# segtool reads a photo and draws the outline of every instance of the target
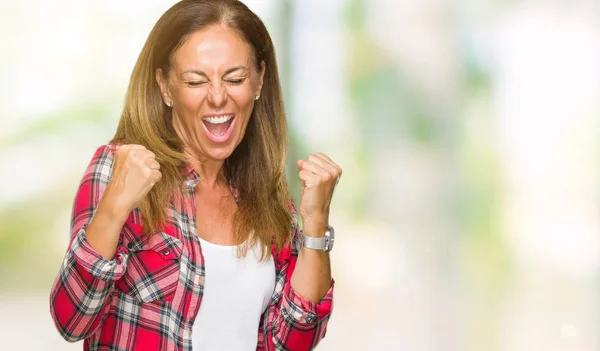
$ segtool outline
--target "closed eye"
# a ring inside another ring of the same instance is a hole
[[[227,79],[226,82],[233,85],[238,85],[243,83],[245,79],[246,78],[242,78],[238,79]]]
[[[207,82],[201,81],[189,81],[185,83],[190,86],[195,87],[205,84]]]

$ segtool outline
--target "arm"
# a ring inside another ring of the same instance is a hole
[[[295,244],[292,253],[288,269],[291,274],[291,278],[285,285],[279,318],[275,322],[276,333],[272,336],[276,349],[295,350],[301,351],[312,350],[325,335],[328,321],[332,310],[333,290],[334,284],[331,275],[329,253],[305,248],[299,249]],[[310,156],[307,161],[298,161],[299,175],[303,186],[300,204],[300,211],[303,219],[304,235],[323,238],[328,222],[330,202],[333,195],[333,191],[341,173],[341,168],[334,163],[325,154],[318,153]],[[292,209],[294,220],[293,229],[294,244],[298,242],[298,230],[295,219],[297,214]]]
[[[103,146],[97,150],[85,173],[75,198],[72,215],[72,229],[71,242],[51,291],[50,302],[51,315],[59,332],[67,341],[74,342],[85,338],[98,328],[109,305],[108,298],[114,287],[113,282],[121,277],[125,269],[128,255],[125,249],[116,245],[121,228],[118,223],[110,223],[107,203],[102,199],[112,173],[113,155],[109,146]],[[110,243],[114,248],[112,254],[105,258],[87,240],[88,234],[92,237],[99,237],[104,226],[116,239]]]
[[[118,280],[124,273],[129,255],[127,249],[119,245],[120,233],[130,230],[125,223],[130,212],[160,178],[159,165],[154,159],[154,154],[139,145],[123,145],[115,153],[110,146],[99,147],[86,171],[75,199],[72,217],[72,239],[57,278],[52,288],[50,302],[50,310],[56,326],[62,336],[69,341],[77,341],[85,338],[97,330],[110,306],[110,300],[114,287],[114,281]],[[139,234],[131,232],[132,237]]]
[[[341,168],[328,157],[320,152],[309,156],[307,161],[298,160],[299,176],[303,186],[301,195],[300,212],[302,216],[304,229],[304,235],[317,238],[323,238],[327,229],[330,205],[334,189],[341,174]],[[297,292],[314,303],[318,303],[327,293],[332,284],[329,252],[302,248],[299,253],[296,267],[291,280],[292,287]]]

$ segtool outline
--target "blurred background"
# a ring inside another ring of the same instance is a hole
[[[325,151],[345,170],[336,192],[331,220],[338,236],[332,256],[336,284],[335,307],[328,334],[317,350],[514,351],[600,351],[600,2],[596,0],[301,0],[249,0],[245,2],[263,18],[276,44],[291,131],[289,165],[315,151]],[[80,178],[96,147],[107,142],[115,131],[131,69],[153,24],[174,0],[82,1],[0,0],[0,350],[81,350],[82,344],[66,344],[55,330],[47,307],[49,292],[68,243],[71,206]],[[290,167],[290,184],[297,199],[299,194],[295,167]]]

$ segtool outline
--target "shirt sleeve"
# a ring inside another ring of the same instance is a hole
[[[296,293],[291,285],[291,276],[294,269],[298,254],[298,238],[299,234],[296,217],[296,211],[292,204],[293,227],[292,228],[294,238],[292,247],[290,249],[290,257],[288,269],[284,286],[279,314],[274,321],[273,345],[276,350],[304,351],[313,350],[317,345],[325,336],[329,319],[333,309],[333,302],[334,280],[332,279],[330,288],[322,299],[316,303]]]
[[[129,251],[120,245],[114,258],[110,260],[105,259],[88,244],[85,234],[87,226],[93,216],[111,175],[113,160],[113,154],[110,146],[101,146],[95,153],[88,167],[80,184],[73,206],[71,228],[71,241],[50,294],[50,311],[55,324],[61,336],[68,341],[73,342],[81,340],[93,333],[100,325],[110,305],[110,301],[114,288],[114,281],[120,278],[125,270]]]

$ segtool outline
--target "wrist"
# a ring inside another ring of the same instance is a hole
[[[122,225],[125,223],[128,217],[131,210],[126,207],[119,199],[108,194],[105,191],[105,195],[99,202],[96,214],[112,222],[121,224]]]
[[[324,236],[328,226],[328,222],[325,218],[316,219],[308,220],[303,219],[303,232],[306,236],[322,238]]]

